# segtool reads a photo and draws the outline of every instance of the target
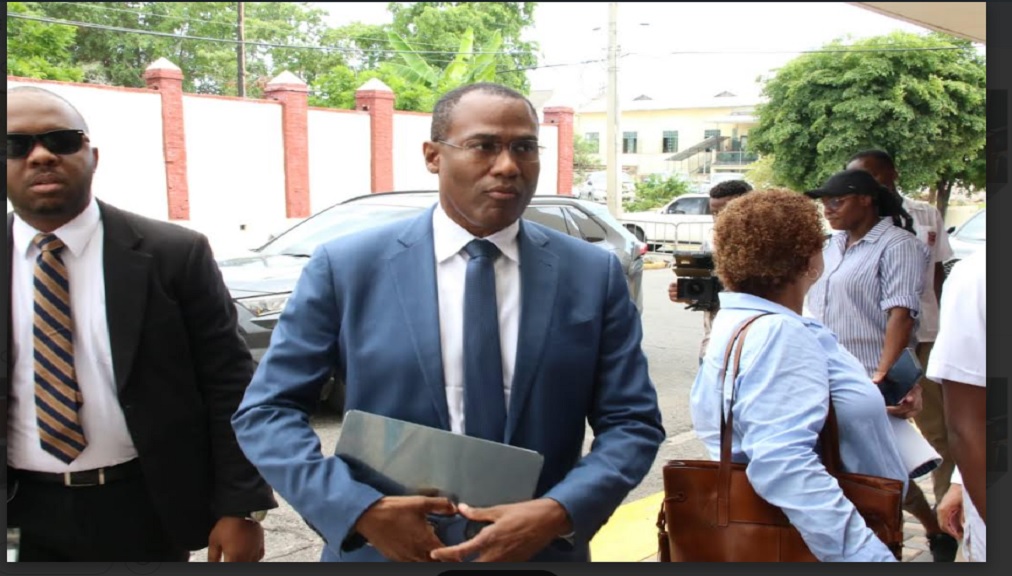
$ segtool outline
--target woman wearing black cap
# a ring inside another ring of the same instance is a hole
[[[833,175],[821,188],[805,193],[810,197],[821,200],[827,220],[836,233],[831,236],[824,251],[825,271],[808,294],[806,304],[810,312],[839,335],[841,343],[862,362],[874,382],[879,383],[906,347],[910,345],[919,309],[920,294],[924,286],[924,271],[928,257],[927,251],[914,235],[911,218],[894,195],[863,170],[846,170]],[[916,391],[892,412],[903,417],[914,411],[919,397]]]
[[[916,238],[911,217],[903,208],[900,197],[881,185],[867,171],[852,169],[833,174],[821,188],[805,193],[810,197],[821,200],[827,220],[836,233],[832,235],[824,250],[825,270],[806,297],[807,312],[838,334],[840,343],[860,361],[874,383],[879,384],[906,347],[913,347],[925,274],[930,255],[925,245]],[[938,538],[942,533],[919,488],[911,482],[904,508],[915,515],[924,526],[928,536]],[[897,418],[896,426],[911,426],[904,421],[921,410],[921,389],[918,383],[898,405],[888,407],[888,412]],[[938,464],[935,459],[922,466],[912,465],[911,478],[919,477]]]

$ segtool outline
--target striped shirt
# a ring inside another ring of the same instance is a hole
[[[884,344],[889,310],[900,306],[910,310],[916,321],[919,315],[925,272],[929,259],[928,248],[912,234],[894,225],[891,218],[885,216],[862,238],[848,249],[846,231],[836,232],[827,243],[824,252],[825,269],[822,275],[809,291],[806,300],[806,311],[838,335],[840,343],[860,361],[870,376],[877,370]],[[908,345],[916,345],[916,325]]]

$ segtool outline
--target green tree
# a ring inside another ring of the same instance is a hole
[[[659,208],[674,198],[690,192],[690,186],[687,181],[676,175],[666,177],[652,173],[636,184],[635,200],[623,202],[623,210],[629,212],[640,212]]]
[[[782,185],[777,179],[773,169],[774,156],[768,155],[760,158],[749,167],[745,174],[745,180],[751,184],[756,189],[763,189],[775,187],[781,187]]]
[[[846,45],[840,39],[825,46],[827,51],[803,55],[787,64],[765,82],[764,94],[769,100],[757,109],[758,125],[750,131],[749,148],[772,157],[774,179],[798,190],[813,188],[840,169],[852,153],[865,148],[880,148],[892,153],[900,173],[899,187],[912,192],[930,186],[943,216],[954,184],[972,190],[985,186],[979,164],[984,148],[986,123],[985,61],[969,42],[938,33],[923,36],[898,32],[885,36],[862,40]]]
[[[573,163],[574,183],[578,184],[583,182],[590,172],[598,170],[604,169],[596,157],[599,145],[592,141],[585,139],[581,135],[574,132],[573,153]]]
[[[7,55],[7,71],[9,75],[31,78],[64,81],[81,81],[84,77],[84,70],[72,62],[71,49],[75,39],[76,28],[11,17],[7,17],[6,41]],[[39,16],[43,15],[38,6],[39,2],[7,2],[8,13]]]
[[[403,62],[393,62],[387,64],[389,70],[413,84],[426,87],[431,92],[419,102],[423,111],[431,111],[441,94],[463,85],[478,82],[490,82],[495,80],[494,55],[501,43],[501,37],[494,32],[488,43],[475,52],[474,47],[474,32],[469,27],[463,34],[454,59],[444,66],[434,66],[420,56],[421,52],[405,39],[392,32],[388,35],[390,42]]]
[[[344,51],[344,65],[328,69],[317,78],[310,98],[312,105],[345,108],[353,106],[355,91],[369,79],[379,78],[396,93],[395,109],[400,110],[429,112],[440,94],[460,84],[483,80],[495,81],[527,93],[529,89],[524,72],[510,71],[535,65],[536,44],[520,41],[522,32],[533,23],[534,3],[390,3],[388,8],[394,16],[394,24],[377,26],[354,23],[325,33],[327,46],[340,46]],[[472,51],[471,46],[481,46]]]
[[[413,45],[429,53],[419,55],[434,67],[443,68],[449,64],[467,29],[474,30],[474,43],[485,47],[497,33],[501,38],[501,48],[495,58],[496,81],[526,94],[530,90],[524,69],[536,66],[538,43],[523,41],[523,32],[534,24],[534,13],[537,2],[392,2],[387,7],[393,15],[393,32],[410,40]]]
[[[170,35],[217,39],[237,39],[237,2],[39,2],[33,7],[41,14],[51,18],[90,24],[94,27],[76,27],[69,49],[73,66],[86,72],[85,80],[135,87],[143,86],[143,71],[155,60],[165,57],[181,68],[185,73],[184,89],[191,92],[235,95],[238,91],[238,66],[235,43],[210,40],[185,39],[163,36]],[[311,84],[319,73],[343,62],[343,52],[281,47],[277,45],[318,46],[327,28],[323,20],[324,11],[307,3],[289,2],[246,2],[244,8],[246,48],[248,95],[258,96],[264,84],[283,70],[290,70]],[[40,48],[32,45],[16,47],[15,59]],[[14,48],[8,40],[8,59]],[[14,12],[13,3],[8,3],[8,11]]]

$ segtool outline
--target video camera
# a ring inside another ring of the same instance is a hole
[[[712,253],[697,251],[675,251],[673,255],[673,271],[678,276],[677,283],[677,298],[689,301],[687,309],[702,311],[712,311],[717,309],[719,305],[718,293],[724,289],[719,280],[714,274],[714,266]]]

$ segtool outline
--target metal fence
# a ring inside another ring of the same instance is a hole
[[[622,224],[641,241],[648,245],[648,251],[661,254],[669,254],[675,251],[690,250],[700,250],[703,240],[708,237],[713,226],[713,222],[648,222],[628,220],[622,220]]]

